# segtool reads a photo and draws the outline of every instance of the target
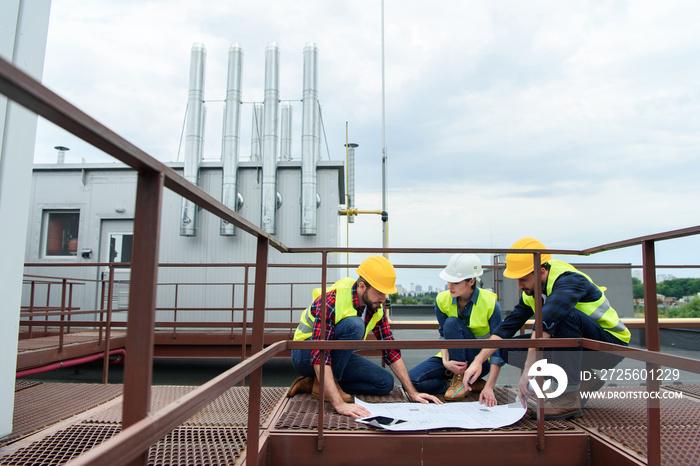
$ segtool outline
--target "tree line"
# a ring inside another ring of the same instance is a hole
[[[657,284],[657,293],[669,297],[679,299],[685,296],[696,296],[699,291],[700,293],[700,278],[680,278],[678,279],[671,279]],[[642,282],[638,278],[633,278],[633,297],[636,299],[640,299],[644,297],[644,291]]]

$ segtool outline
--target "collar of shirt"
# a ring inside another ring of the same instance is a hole
[[[365,306],[361,306],[360,304],[358,292],[357,287],[358,287],[358,283],[357,281],[353,284],[352,289],[352,302],[353,306],[357,312],[357,316],[362,316],[364,309]]]
[[[472,307],[476,304],[479,294],[479,289],[476,285],[475,287],[472,296],[469,301],[470,302],[472,303]],[[456,297],[452,298],[452,304],[456,304],[458,299],[459,298]],[[462,314],[461,312],[462,310],[458,308],[458,312],[459,310],[461,315]],[[465,305],[465,310],[467,306],[468,305]],[[471,306],[470,309],[471,311]]]

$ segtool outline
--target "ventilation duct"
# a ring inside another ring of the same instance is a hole
[[[289,102],[284,102],[281,107],[281,133],[280,156],[280,161],[290,161],[292,158],[292,122],[293,108]]]
[[[317,221],[316,210],[319,203],[317,192],[316,164],[320,157],[320,120],[317,91],[318,71],[317,65],[318,57],[318,50],[314,42],[308,42],[304,49],[303,98],[301,157],[301,235],[316,235],[317,229]]]
[[[240,111],[242,102],[241,79],[243,52],[238,44],[233,44],[229,47],[227,86],[224,121],[222,148],[223,180],[222,189],[222,203],[236,212],[238,204],[237,175],[239,158],[240,136]],[[235,226],[222,219],[220,229],[220,235],[225,236],[235,235]]]
[[[263,108],[263,104],[259,103],[253,104],[252,117],[251,158],[250,156],[251,161],[262,161],[262,138],[263,116],[264,113]]]
[[[184,178],[196,185],[198,180],[199,168],[202,157],[204,113],[203,109],[206,50],[203,44],[197,42],[192,46],[187,111]],[[180,236],[196,236],[196,205],[187,199],[183,199]]]
[[[276,234],[277,188],[276,184],[277,150],[279,139],[278,129],[279,95],[279,49],[276,42],[271,42],[266,49],[265,74],[265,85],[262,166],[262,195],[261,228],[272,235]]]

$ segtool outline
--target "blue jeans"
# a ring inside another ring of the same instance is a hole
[[[354,354],[353,350],[330,350],[331,360],[331,367],[334,378],[345,392],[351,394],[380,395],[387,395],[394,387],[394,379],[392,373],[373,362],[361,356]],[[346,317],[335,325],[334,340],[362,340],[365,332],[364,323],[360,317]],[[311,360],[311,350],[292,350],[291,357],[294,368],[301,376],[316,376]],[[323,363],[323,353],[320,361]]]
[[[563,368],[567,375],[568,381],[566,392],[580,390],[580,374],[582,369],[599,369],[615,367],[625,357],[619,354],[613,354],[576,347],[574,348],[552,348],[543,350],[543,357],[550,363],[556,364]],[[628,345],[601,328],[594,319],[575,308],[569,315],[558,323],[553,330],[552,337],[561,338],[585,338],[624,346]],[[527,356],[527,348],[513,348],[511,349],[502,349],[501,355],[506,362],[522,369]],[[531,333],[517,336],[513,338],[531,338]]]
[[[440,357],[434,356],[424,361],[413,368],[409,372],[409,376],[415,388],[420,392],[435,394],[444,394],[447,389],[449,381],[452,377],[452,373],[446,370]],[[456,317],[448,317],[443,324],[443,333],[446,340],[453,339],[475,339],[475,337],[464,321]],[[459,348],[455,349],[449,349],[450,360],[471,363],[480,350],[477,348]],[[482,376],[488,374],[491,364],[487,361],[482,364]]]

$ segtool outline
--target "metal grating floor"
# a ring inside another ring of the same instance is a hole
[[[149,449],[148,465],[229,465],[235,462],[246,448],[246,432],[248,405],[248,387],[233,387]],[[91,414],[82,421],[0,459],[0,465],[10,464],[35,465],[59,465],[117,434],[121,429],[121,403]],[[93,407],[95,403],[86,404],[86,400],[96,401],[91,389],[111,391],[115,397],[122,393],[122,385],[58,384],[41,384],[43,389],[34,391],[33,396],[17,400],[16,423],[23,419],[33,426],[30,431],[53,424],[72,415]],[[155,386],[152,390],[153,409],[157,411],[196,388],[189,386]],[[263,387],[261,397],[261,423],[264,428],[274,409],[286,395],[287,387]],[[43,412],[48,406],[62,406],[67,415],[46,412],[47,416],[37,416],[29,408],[34,407]],[[14,435],[7,443],[18,439],[20,435]],[[73,399],[74,403],[66,403],[64,399]],[[55,403],[59,397],[61,402]]]
[[[31,381],[19,379],[16,379],[15,384],[15,392],[35,386],[41,384],[42,382],[35,381]]]
[[[59,335],[43,337],[28,339],[21,339],[18,343],[18,353],[50,348],[58,348],[59,344]],[[68,334],[64,335],[63,344],[65,346],[83,343],[95,342],[96,344],[99,340],[99,332],[95,331],[88,331]],[[111,338],[115,338],[125,336],[126,332],[111,332]],[[105,336],[103,332],[103,342]]]
[[[573,422],[591,431],[595,431],[619,443],[643,456],[646,456],[647,444],[647,426],[646,401],[640,394],[645,391],[645,387],[615,387],[600,389],[604,393],[610,391],[625,392],[625,399],[598,399],[589,401],[584,410],[584,416]],[[700,456],[700,400],[691,396],[683,396],[683,399],[662,399],[660,403],[661,427],[661,445],[662,465],[685,465],[698,464]],[[672,386],[678,391],[679,386]]]
[[[180,465],[232,465],[241,456],[246,444],[246,433],[243,427],[181,427],[176,429],[150,448],[148,455],[148,464],[155,466]],[[39,466],[60,465],[65,463],[120,432],[121,427],[117,425],[93,424],[84,423],[72,426],[24,449],[19,450],[12,455],[0,459],[0,465],[14,465]]]
[[[182,425],[205,426],[225,425],[230,426],[246,426],[248,419],[248,387],[232,387],[206,407],[187,421]],[[183,396],[197,387],[191,386],[153,386],[152,391],[152,411],[157,411]],[[261,395],[261,403],[260,420],[263,427],[272,410],[287,391],[287,387],[263,387]],[[120,424],[122,417],[122,405],[120,404],[91,415],[87,422],[100,423],[113,423]]]
[[[148,455],[148,465],[214,465],[233,464],[245,455],[248,387],[232,387],[216,400],[150,448]],[[590,401],[584,411],[584,416],[574,421],[546,421],[546,431],[589,432],[635,452],[643,457],[646,453],[646,401],[628,397],[624,399],[598,399]],[[120,429],[121,406],[114,405],[102,411],[92,412],[82,421],[0,459],[0,464],[47,465],[63,464],[79,454],[118,433]],[[64,412],[72,414],[88,409],[86,399],[94,406],[97,399],[108,400],[109,396],[89,391],[116,389],[111,398],[121,393],[121,385],[43,384],[28,386],[17,383],[16,425],[24,418],[33,420],[27,431],[36,429],[65,417]],[[688,386],[682,399],[661,400],[661,419],[662,461],[664,465],[679,465],[696,464],[700,455],[700,399],[692,395],[699,387]],[[286,387],[265,387],[262,394],[261,419],[264,428],[272,429],[279,434],[315,431],[318,427],[317,410],[319,402],[307,394],[286,398]],[[326,403],[324,426],[328,431],[371,434],[375,429],[333,412],[330,403]],[[155,411],[195,388],[155,386],[152,393]],[[526,416],[516,423],[493,432],[536,432],[536,421]],[[360,396],[366,402],[407,402],[401,389],[397,388],[385,397]],[[513,402],[515,389],[500,387],[495,390],[499,404]],[[644,391],[644,387],[616,387],[601,389],[630,393]],[[471,431],[452,429],[433,433],[456,432],[467,436]],[[687,387],[667,387],[679,391]],[[476,401],[471,394],[466,401]],[[475,430],[483,434],[486,430]]]
[[[7,444],[34,432],[97,406],[122,395],[122,385],[68,384],[61,383],[53,384],[39,383],[16,391],[13,418],[13,432],[7,437],[0,441],[0,445]]]

